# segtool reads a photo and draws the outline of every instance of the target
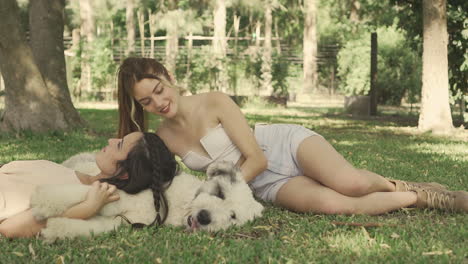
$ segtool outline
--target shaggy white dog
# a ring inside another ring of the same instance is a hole
[[[239,170],[230,163],[220,162],[210,165],[207,171],[208,180],[202,181],[190,174],[182,173],[175,177],[165,194],[168,201],[169,211],[165,224],[177,226],[185,226],[191,230],[202,230],[213,231],[227,228],[232,225],[240,225],[261,215],[263,206],[255,200],[250,189],[243,179]],[[31,205],[33,214],[37,220],[48,219],[47,226],[40,232],[45,240],[51,242],[57,239],[91,235],[114,230],[125,222],[119,215],[126,217],[131,223],[141,223],[149,226],[156,217],[153,196],[151,190],[145,190],[132,196],[118,189],[120,199],[104,206],[96,216],[86,220],[72,219],[54,216],[60,215],[68,208],[84,200],[90,187],[85,185],[49,185],[38,187],[31,198]],[[88,153],[82,153],[74,156],[62,164],[66,166],[88,174],[97,174],[99,170],[94,161],[95,155]]]

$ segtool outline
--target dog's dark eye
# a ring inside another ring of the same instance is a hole
[[[212,193],[217,197],[223,200],[225,199],[225,197],[222,187],[218,184],[217,183]]]
[[[231,212],[231,219],[236,219],[236,214],[233,212]]]
[[[225,198],[224,194],[221,189],[222,188],[219,188],[217,193],[216,196],[221,199],[224,200]]]

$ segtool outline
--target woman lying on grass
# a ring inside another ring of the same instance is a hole
[[[437,208],[457,211],[468,212],[468,192],[449,192],[441,185],[433,183],[414,183],[387,179],[370,171],[357,169],[349,163],[320,135],[301,126],[284,124],[264,125],[257,124],[252,132],[238,106],[225,94],[218,92],[212,92],[188,96],[181,96],[170,75],[164,66],[155,60],[147,58],[126,58],[120,67],[118,74],[119,128],[120,137],[132,132],[146,130],[145,111],[164,118],[156,132],[164,141],[171,151],[182,158],[182,162],[193,170],[204,171],[211,162],[221,160],[232,161],[240,167],[244,177],[258,198],[298,212],[311,212],[329,214],[380,214],[406,207]]]
[[[14,161],[0,166],[0,234],[10,238],[17,237],[29,237],[35,235],[45,226],[46,222],[39,222],[35,220],[29,207],[29,200],[34,190],[38,185],[53,184],[80,184],[93,185],[87,195],[86,200],[68,209],[62,216],[70,218],[85,219],[92,217],[106,204],[119,199],[118,195],[114,193],[117,188],[131,194],[137,193],[148,188],[152,189],[156,208],[167,208],[167,206],[157,206],[157,202],[164,189],[172,180],[177,170],[177,164],[173,155],[158,136],[153,133],[134,132],[127,135],[121,139],[109,139],[107,144],[96,156],[96,162],[101,172],[94,176],[84,174],[70,169],[56,163],[44,160],[22,161]]]

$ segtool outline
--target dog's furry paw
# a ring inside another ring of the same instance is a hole
[[[226,161],[218,161],[220,162],[215,162],[209,165],[207,169],[207,173],[208,179],[210,179],[216,177],[228,177],[233,184],[235,182],[242,178],[241,175],[240,170],[234,163]]]
[[[40,234],[43,239],[46,243],[52,243],[59,239],[72,238],[79,236],[83,236],[87,237],[91,235],[91,232],[86,232],[75,230],[77,227],[86,228],[87,225],[86,220],[65,218],[61,217],[53,217],[48,219],[46,227],[42,229]]]
[[[53,217],[48,219],[46,227],[41,230],[41,236],[47,243],[51,243],[58,239],[73,238],[80,236],[83,237],[88,237],[102,233],[111,231],[117,229],[122,223],[121,217],[110,216],[112,217],[100,216],[95,216],[91,218],[86,220],[78,219],[74,219],[59,217]]]
[[[31,196],[30,200],[30,204],[34,218],[39,221],[52,217],[61,215],[70,207],[84,200],[89,189],[89,186],[78,184],[69,184],[67,185],[43,185],[37,187]]]

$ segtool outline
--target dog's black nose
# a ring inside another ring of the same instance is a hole
[[[211,221],[210,213],[206,210],[202,210],[198,213],[197,217],[197,221],[202,225],[208,225]]]

